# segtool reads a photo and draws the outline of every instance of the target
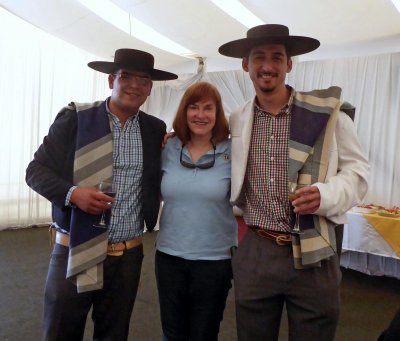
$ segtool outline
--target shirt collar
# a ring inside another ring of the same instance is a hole
[[[109,116],[114,124],[117,122],[119,123],[120,121],[118,117],[110,111],[109,104],[110,98],[109,96],[106,100],[106,110]],[[131,122],[133,123],[131,124],[138,124],[139,120],[139,114],[140,110],[138,110],[138,112],[134,115],[130,117],[129,118],[126,123]]]
[[[294,99],[295,90],[289,85],[286,85],[286,88],[290,90],[291,93],[288,101],[280,110],[277,116],[288,115],[290,115],[292,106]],[[271,115],[273,114],[264,110],[259,106],[257,102],[257,98],[256,97],[254,103],[255,109],[255,113],[259,115]]]

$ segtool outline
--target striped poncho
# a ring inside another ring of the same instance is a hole
[[[74,185],[81,186],[96,186],[101,180],[112,180],[112,137],[108,115],[101,101],[89,104],[70,103],[69,108],[77,111],[77,136],[74,166]],[[108,238],[107,230],[93,227],[94,223],[98,220],[97,216],[88,214],[76,207],[72,209],[70,231],[70,246],[67,273],[67,278],[71,279],[76,283],[78,293],[100,289],[103,287],[103,262],[106,257]]]
[[[307,185],[319,182],[325,183],[327,173],[330,149],[340,108],[340,101],[341,89],[337,87],[331,87],[327,89],[308,92],[296,92],[292,108],[292,115],[289,148],[289,181]],[[335,224],[324,217],[316,215],[300,215],[300,226],[304,233],[293,237],[293,251],[295,268],[299,269],[314,266],[319,266],[321,260],[327,259],[335,254],[337,249],[334,228]]]

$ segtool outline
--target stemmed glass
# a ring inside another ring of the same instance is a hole
[[[300,185],[294,182],[289,182],[288,191],[289,189],[289,200],[291,203],[298,198],[299,198],[299,195],[295,194],[296,190],[302,187],[304,187],[304,185]],[[296,234],[300,234],[304,232],[300,230],[299,219],[299,214],[297,213],[295,213],[295,223],[293,227],[290,232]]]
[[[114,198],[116,194],[116,191],[114,187],[112,182],[108,181],[101,181],[96,187],[98,190],[109,196]],[[108,228],[109,220],[110,219],[111,207],[109,209],[103,210],[100,220],[98,223],[93,224],[94,227],[103,228],[105,229]]]

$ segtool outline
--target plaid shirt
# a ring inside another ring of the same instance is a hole
[[[117,117],[110,112],[107,105],[107,110],[111,118],[112,126],[113,148],[113,182],[116,186],[117,192],[112,209],[112,215],[109,230],[109,242],[114,243],[129,240],[142,235],[144,227],[144,220],[142,212],[142,185],[143,163],[143,153],[138,114],[128,119],[122,128]]]
[[[288,159],[291,113],[290,113],[294,92],[293,90],[289,101],[280,111],[277,115],[264,111],[256,105],[254,109],[254,119],[244,186],[244,193],[246,202],[245,219],[248,224],[258,226],[269,230],[286,232],[291,224],[291,207],[288,198]]]

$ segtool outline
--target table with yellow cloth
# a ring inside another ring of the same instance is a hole
[[[380,276],[383,275],[398,278],[400,279],[400,218],[384,217],[374,214],[361,214],[350,211],[347,213],[348,223],[344,226],[343,247],[344,252],[341,257],[341,265],[367,274]]]

